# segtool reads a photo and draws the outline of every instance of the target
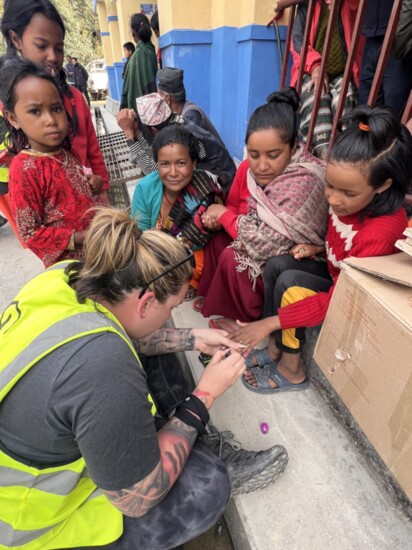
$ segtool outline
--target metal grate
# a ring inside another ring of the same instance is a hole
[[[118,208],[122,209],[126,209],[130,207],[130,199],[126,184],[126,182],[137,179],[142,176],[139,168],[131,164],[129,158],[129,148],[126,142],[123,132],[117,132],[112,134],[100,135],[98,137],[99,144],[109,175],[110,193],[113,204]]]
[[[110,112],[112,115],[117,116],[118,112],[119,112],[120,106],[119,102],[107,96],[105,106],[106,110]]]

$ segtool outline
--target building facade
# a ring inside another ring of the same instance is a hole
[[[177,67],[184,70],[184,80],[188,98],[202,107],[216,126],[233,157],[243,159],[244,136],[248,119],[255,108],[265,102],[267,96],[272,92],[279,89],[281,66],[279,46],[273,25],[267,28],[267,23],[273,18],[276,2],[268,0],[177,0],[161,0],[148,4],[140,3],[133,0],[93,0],[98,15],[109,80],[109,93],[112,98],[119,99],[122,85],[122,43],[132,40],[129,24],[132,13],[143,11],[150,16],[158,8],[161,34],[157,45],[162,49],[163,66]],[[287,27],[280,26],[280,46],[283,51]]]

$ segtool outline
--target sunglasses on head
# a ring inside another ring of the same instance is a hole
[[[184,259],[173,265],[168,268],[157,276],[152,279],[144,286],[139,294],[138,298],[141,299],[148,289],[150,285],[173,270],[179,267],[187,262],[190,262],[193,269],[196,265],[193,252],[190,248],[185,247],[187,255]]]

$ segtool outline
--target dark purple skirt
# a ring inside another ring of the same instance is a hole
[[[264,293],[262,277],[258,277],[254,291],[247,270],[240,273],[236,270],[237,263],[234,256],[233,248],[226,248],[232,243],[232,238],[224,231],[220,231],[205,247],[204,269],[199,285],[197,295],[205,297],[205,303],[202,312],[202,316],[220,315],[245,322],[255,321],[261,317]]]

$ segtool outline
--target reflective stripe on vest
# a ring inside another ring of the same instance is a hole
[[[108,544],[120,536],[123,529],[123,516],[109,501],[88,476],[83,458],[62,466],[38,469],[21,462],[0,451],[0,548],[17,548],[27,550],[43,550],[84,546],[98,546]],[[85,305],[78,302],[75,293],[67,283],[68,278],[63,272],[69,262],[62,262],[53,266],[30,281],[0,316],[0,402],[22,376],[43,357],[65,343],[80,337],[105,331],[115,333],[127,343],[138,361],[138,357],[131,341],[115,317],[105,308],[87,299]]]
[[[3,165],[0,164],[0,182],[4,183],[8,183],[9,177],[9,171],[7,166]]]

